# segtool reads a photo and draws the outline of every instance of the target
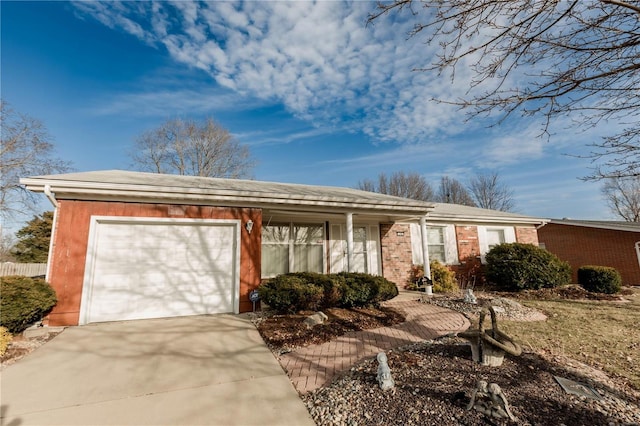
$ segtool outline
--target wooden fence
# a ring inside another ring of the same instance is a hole
[[[0,264],[0,276],[18,275],[22,275],[31,277],[38,276],[45,276],[47,268],[47,263],[19,263],[5,262]]]

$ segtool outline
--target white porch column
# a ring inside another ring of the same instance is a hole
[[[354,246],[353,233],[353,213],[349,212],[350,213],[346,213],[346,232],[347,254],[347,272],[353,272],[352,268],[354,267],[353,246]]]
[[[430,264],[428,248],[428,243],[426,221],[426,217],[420,217],[420,228],[421,240],[423,255],[424,275],[429,278],[431,278]]]

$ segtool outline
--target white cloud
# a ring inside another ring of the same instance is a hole
[[[164,117],[169,114],[188,115],[209,113],[213,111],[228,111],[233,110],[238,111],[250,109],[258,106],[254,100],[245,99],[243,103],[235,94],[228,91],[212,88],[206,91],[191,89],[169,89],[161,91],[144,91],[131,93],[115,94],[111,97],[99,101],[99,106],[86,109],[93,115],[122,115],[134,117]]]
[[[429,58],[430,50],[417,39],[406,39],[412,23],[399,16],[388,16],[382,24],[365,26],[366,16],[376,7],[374,2],[216,2],[196,3],[176,1],[163,3],[131,2],[120,3],[84,2],[75,4],[79,12],[90,15],[105,25],[125,31],[146,42],[165,47],[174,60],[205,71],[219,84],[245,96],[281,103],[292,113],[316,126],[347,124],[377,140],[410,143],[424,140],[440,133],[454,133],[463,129],[449,125],[459,121],[459,115],[452,106],[433,102],[431,98],[444,95],[456,98],[468,89],[464,84],[452,85],[450,81],[434,74],[410,71],[419,62],[416,58]]]

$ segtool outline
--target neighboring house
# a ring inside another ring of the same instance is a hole
[[[560,220],[554,219],[538,230],[540,245],[571,265],[573,273],[573,280],[577,283],[577,271],[581,266],[590,265],[608,266],[616,269],[621,273],[623,285],[640,285],[640,223],[636,223],[617,221],[595,221],[573,220],[568,219]]]
[[[49,325],[72,325],[106,321],[245,311],[253,309],[248,295],[264,279],[288,272],[309,271],[324,273],[348,271],[381,275],[401,286],[406,283],[413,263],[429,263],[430,254],[455,268],[470,258],[481,256],[495,243],[515,241],[537,244],[536,227],[543,222],[539,219],[494,211],[419,201],[345,188],[155,174],[112,170],[24,178],[20,181],[30,190],[45,193],[55,206],[54,226],[47,278],[57,293],[58,303],[49,316]]]

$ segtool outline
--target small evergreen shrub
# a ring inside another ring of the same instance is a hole
[[[13,336],[12,335],[8,330],[8,329],[4,327],[0,327],[0,357],[4,355],[9,344],[12,340]]]
[[[378,290],[377,301],[378,302],[389,300],[397,296],[399,292],[397,286],[392,282],[380,276],[372,276],[372,279],[377,287]]]
[[[353,273],[323,274],[302,272],[280,275],[261,284],[258,290],[262,300],[276,311],[284,313],[292,313],[304,310],[315,310],[336,307],[350,307],[376,305],[380,302],[394,297],[399,293],[395,284],[381,277],[367,274]]]
[[[376,296],[377,290],[371,281],[365,277],[365,274],[351,273],[339,273],[336,278],[337,278],[341,281],[342,295],[340,302],[340,307],[348,307],[363,306],[372,303]]]
[[[287,313],[294,313],[301,310],[317,310],[321,306],[323,299],[324,291],[322,287],[311,284],[303,278],[298,276],[293,275],[283,274],[269,280],[259,286],[259,293],[262,300],[271,307],[278,312]]]
[[[297,273],[290,273],[289,276],[299,277],[307,283],[321,287],[323,290],[323,298],[321,304],[321,308],[338,306],[342,297],[343,289],[340,280],[332,279],[331,275],[312,272],[299,272]]]
[[[430,261],[431,276],[433,283],[433,292],[455,292],[459,290],[459,287],[456,278],[455,273],[437,260]]]
[[[578,279],[578,283],[589,292],[593,292],[610,294],[614,294],[620,291],[622,282],[621,275],[615,268],[603,266],[586,265],[579,268],[577,272]]]
[[[339,281],[342,288],[342,296],[339,307],[350,307],[376,305],[383,301],[388,300],[394,297],[399,293],[396,285],[383,277],[362,273],[348,273],[345,272],[341,273],[329,275],[334,279]]]
[[[506,291],[518,291],[528,289],[551,288],[571,283],[571,269],[568,263],[561,260],[553,254],[534,245],[519,243],[505,243],[493,247],[486,255],[486,277],[489,282]]]
[[[55,292],[48,283],[39,278],[33,278],[22,276],[5,276],[0,278],[0,326],[4,327],[14,334],[22,331],[33,323],[42,319],[55,305],[57,301]]]

